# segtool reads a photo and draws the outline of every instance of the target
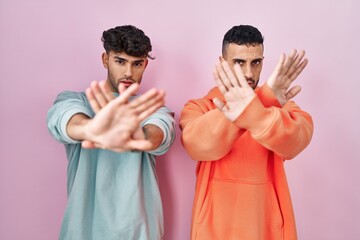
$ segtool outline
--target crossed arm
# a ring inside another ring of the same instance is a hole
[[[226,103],[223,102],[219,99],[214,99],[214,103],[219,110],[223,112],[226,117],[231,121],[235,121],[250,103],[255,96],[254,90],[249,86],[238,64],[234,66],[234,73],[230,68],[226,61],[221,61],[216,64],[216,67],[213,73],[215,80],[219,88],[225,99]],[[304,51],[298,52],[294,49],[289,56],[282,54],[279,62],[272,74],[266,83],[271,89],[278,100],[281,106],[285,105],[289,100],[297,95],[301,91],[301,87],[297,85],[290,88],[290,86],[307,65],[308,60],[304,57],[305,53]]]
[[[248,84],[239,66],[234,66],[234,73],[226,62],[222,62],[218,63],[214,72],[214,76],[218,86],[225,99],[224,103],[218,99],[214,99],[214,103],[219,110],[223,113],[226,118],[242,129],[248,130],[254,139],[259,143],[275,153],[285,159],[291,159],[304,149],[310,142],[313,130],[313,126],[311,116],[302,110],[289,100],[299,93],[301,89],[299,86],[289,87],[305,67],[307,63],[307,59],[303,59],[304,53],[302,50],[298,55],[295,50],[288,56],[282,55],[278,65],[269,79],[266,84],[270,88],[280,104],[280,108],[275,106],[265,107],[253,90]]]
[[[164,92],[153,88],[130,102],[130,97],[135,94],[139,87],[139,84],[133,84],[127,89],[118,89],[122,93],[119,97],[115,97],[108,87],[105,82],[93,82],[90,87],[86,90],[86,95],[96,115],[93,119],[83,114],[75,114],[70,120],[67,126],[67,133],[73,139],[81,141],[84,148],[100,148],[112,150],[118,152],[122,152],[131,150],[148,151],[156,149],[161,143],[164,136],[160,128],[154,125],[145,125],[142,129],[140,123],[146,118],[152,114],[164,104]]]

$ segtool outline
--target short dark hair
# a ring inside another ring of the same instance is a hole
[[[222,46],[222,52],[224,56],[225,52],[225,51],[227,47],[230,43],[234,43],[240,45],[250,45],[254,46],[259,44],[263,45],[264,39],[260,31],[255,27],[248,25],[238,25],[240,26],[235,26],[230,29],[224,36]]]
[[[130,56],[139,57],[147,57],[151,59],[155,58],[148,54],[152,49],[151,41],[148,36],[146,36],[144,32],[136,27],[131,25],[126,25],[122,26],[118,26],[114,28],[109,29],[103,32],[101,39],[106,52],[108,53],[111,51],[118,53],[123,52]]]

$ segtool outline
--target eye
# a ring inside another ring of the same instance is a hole
[[[234,64],[237,64],[241,66],[244,65],[245,61],[243,60],[234,60]]]
[[[118,60],[115,61],[121,65],[124,65],[125,63],[125,61],[123,60],[118,59]]]
[[[252,62],[252,66],[253,65],[257,66],[261,64],[262,60],[258,59],[259,60],[255,60]]]
[[[139,62],[138,63],[134,63],[133,66],[138,68],[142,67],[143,63]]]

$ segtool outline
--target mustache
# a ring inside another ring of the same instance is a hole
[[[256,88],[259,82],[259,80],[257,80],[257,81],[252,78],[247,78],[246,81],[247,81],[249,85],[253,85],[251,86],[253,89],[257,89]]]
[[[120,79],[119,82],[124,82],[124,81],[128,82],[131,81],[133,83],[137,82],[131,78],[124,77]]]
[[[256,81],[254,79],[250,78],[246,78],[246,81],[250,81],[251,83],[255,83]]]

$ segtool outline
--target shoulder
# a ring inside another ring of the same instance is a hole
[[[55,109],[59,109],[63,110],[65,109],[73,111],[85,112],[88,114],[92,114],[92,108],[84,92],[64,91],[60,93],[59,93],[55,101],[54,102],[53,106]]]
[[[170,116],[174,117],[175,113],[175,112],[166,106],[163,106],[157,110],[156,113],[160,113],[172,115]]]
[[[217,87],[214,87],[204,96],[200,98],[192,99],[191,99],[185,104],[184,109],[185,110],[201,110],[202,112],[206,112],[215,108],[216,108],[213,102],[214,97],[215,98],[218,98],[223,101],[224,101],[224,99]]]
[[[88,100],[85,94],[85,92],[65,91],[64,91],[59,94],[58,95],[54,103],[54,105],[61,105],[65,104],[66,105],[79,106],[83,106],[87,108],[92,109]]]
[[[59,101],[72,100],[78,100],[82,101],[87,102],[87,100],[86,96],[84,92],[64,91],[60,93],[59,93],[56,98],[55,103]]]

